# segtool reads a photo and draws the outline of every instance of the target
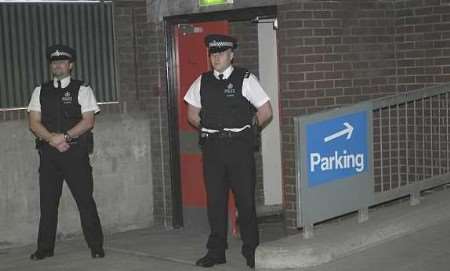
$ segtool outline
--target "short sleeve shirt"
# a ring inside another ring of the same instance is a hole
[[[94,113],[98,113],[100,110],[97,103],[95,96],[91,87],[89,86],[80,86],[78,97],[78,103],[80,104],[82,113],[93,111]],[[41,112],[40,96],[41,86],[37,86],[34,90],[32,94],[30,102],[27,109],[28,112],[33,111]],[[61,82],[61,87],[64,89],[69,85],[71,78],[67,77],[60,80]],[[54,86],[57,87],[57,81],[55,78],[53,81]]]
[[[263,89],[258,80],[252,73],[248,78],[244,78],[242,88],[242,95],[256,108],[260,107],[270,100],[268,96]],[[201,87],[201,74],[192,84],[183,99],[189,104],[197,108],[201,108],[200,85]],[[227,79],[231,74],[234,69],[233,66],[229,66],[222,74],[224,79]],[[214,70],[214,76],[219,80],[219,72]]]

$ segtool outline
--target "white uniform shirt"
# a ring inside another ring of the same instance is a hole
[[[242,88],[242,95],[257,109],[263,105],[270,100],[268,96],[263,89],[258,80],[252,73],[248,78],[244,78]],[[189,104],[197,108],[202,108],[201,101],[200,93],[201,81],[201,74],[192,84],[183,99]],[[232,65],[223,72],[223,79],[227,79],[231,74],[234,69]],[[248,125],[237,129],[233,128],[229,129],[226,128],[223,130],[238,131],[245,129]],[[214,69],[214,76],[219,80],[219,72]],[[213,132],[213,130],[202,128],[203,131]]]
[[[85,86],[81,85],[79,90],[78,97],[78,102],[81,107],[81,112],[83,113],[91,111],[94,111],[94,113],[98,113],[100,110],[97,104],[97,102],[92,89],[90,86]],[[29,105],[27,109],[28,112],[33,111],[41,112],[40,96],[41,86],[37,86],[33,91]],[[69,84],[71,80],[70,76],[60,79],[62,89],[66,88]],[[57,87],[57,79],[53,80],[54,87]]]
[[[268,101],[270,100],[268,96],[263,89],[258,80],[252,73],[248,78],[244,78],[242,88],[242,94],[255,108],[259,108]],[[192,84],[183,99],[189,104],[197,108],[201,108],[201,99],[200,94],[201,74]],[[233,66],[229,66],[222,74],[224,75],[223,79],[227,79],[231,74],[234,69]],[[214,70],[214,75],[218,80],[220,73]]]

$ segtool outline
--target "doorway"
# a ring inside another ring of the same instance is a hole
[[[206,206],[206,198],[202,168],[202,158],[201,151],[198,144],[198,131],[187,122],[187,106],[183,99],[191,84],[203,73],[210,69],[208,53],[204,43],[204,38],[208,35],[213,33],[222,34],[229,34],[229,28],[228,21],[214,21],[183,24],[177,24],[175,27],[175,32],[177,60],[178,87],[177,91],[178,103],[178,128],[180,147],[179,155],[180,157],[180,176],[182,197],[183,215],[184,227],[205,229],[207,225]]]
[[[248,25],[255,31],[236,34],[245,36],[238,37],[240,47],[235,54],[238,62],[258,76],[259,70],[257,59],[261,57],[258,53],[258,25],[254,21],[257,16],[274,17],[276,13],[275,7],[264,7],[186,16],[179,16],[166,19],[166,28],[168,67],[167,71],[169,120],[169,126],[171,162],[174,227],[183,227],[197,229],[208,229],[206,210],[206,198],[203,181],[201,154],[198,144],[198,132],[187,123],[186,108],[183,98],[192,82],[202,73],[209,69],[209,61],[206,48],[203,41],[204,37],[211,33],[229,34],[233,36],[238,32],[242,30],[241,23]],[[230,218],[232,233],[237,235],[237,229],[234,223],[235,214],[233,201],[230,201]],[[250,48],[257,52],[252,61],[245,52]],[[261,190],[258,194],[262,195],[260,204],[264,204],[265,193],[262,189],[263,185],[261,181]],[[270,91],[278,94],[278,84],[275,90]],[[260,171],[261,179],[263,174],[261,164]],[[271,180],[281,183],[281,176],[279,180]],[[271,104],[276,108],[279,104]],[[254,36],[253,39],[247,35]]]

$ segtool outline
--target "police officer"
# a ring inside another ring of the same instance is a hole
[[[259,241],[255,208],[255,175],[254,148],[255,140],[254,125],[264,126],[270,119],[272,115],[272,111],[269,98],[262,88],[255,76],[245,69],[232,66],[234,51],[237,47],[237,41],[231,36],[214,34],[206,36],[205,41],[213,70],[202,74],[192,84],[184,98],[188,105],[188,119],[191,124],[199,129],[203,156],[203,169],[207,198],[207,209],[209,225],[211,230],[207,244],[208,253],[196,262],[197,266],[208,267],[226,262],[225,251],[227,247],[227,209],[228,193],[230,188],[234,194],[239,215],[239,223],[241,236],[243,243],[241,252],[250,268],[254,268],[255,263],[254,254]],[[257,120],[254,124],[255,115]]]
[[[64,45],[55,45],[47,48],[47,55],[53,79],[35,88],[28,107],[29,117],[29,127],[37,138],[37,146],[40,158],[39,176],[40,198],[40,219],[37,246],[37,250],[29,257],[33,260],[40,260],[53,256],[54,252],[58,213],[58,207],[64,179],[65,180],[76,202],[80,215],[82,229],[93,258],[103,258],[105,254],[103,248],[103,235],[95,201],[93,197],[93,185],[92,170],[89,160],[89,151],[92,138],[91,130],[94,125],[95,119],[94,115],[100,111],[92,90],[89,86],[83,85],[82,81],[72,79],[70,75],[76,56],[74,49]]]

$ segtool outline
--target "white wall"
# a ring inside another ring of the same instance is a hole
[[[258,30],[259,58],[259,74],[261,83],[271,100],[273,111],[273,120],[262,132],[263,183],[264,187],[264,193],[265,205],[273,205],[282,203],[282,191],[281,154],[279,116],[278,99],[279,86],[278,79],[278,60],[276,34],[272,23],[258,23]]]

